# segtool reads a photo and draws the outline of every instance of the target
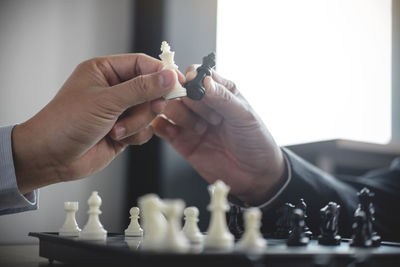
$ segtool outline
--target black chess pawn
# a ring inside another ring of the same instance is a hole
[[[365,212],[359,209],[357,209],[354,216],[355,221],[354,222],[352,226],[353,230],[353,234],[351,239],[350,242],[350,246],[359,247],[371,247],[372,245],[372,241],[368,235],[368,224]]]
[[[196,77],[192,80],[184,84],[185,89],[186,88],[188,97],[194,100],[200,100],[205,94],[205,90],[203,81],[206,76],[211,76],[211,71],[214,66],[215,68],[215,53],[213,52],[208,55],[209,56],[203,57],[203,62],[201,66],[197,68],[197,73]]]
[[[235,237],[237,239],[239,239],[242,235],[244,231],[244,230],[241,223],[240,224],[239,220],[242,216],[240,215],[242,214],[241,209],[239,206],[235,205],[232,204],[230,209],[229,216],[228,227],[230,231]]]
[[[309,243],[309,238],[305,235],[304,228],[305,223],[304,220],[304,214],[302,210],[297,208],[293,210],[292,218],[292,230],[287,241],[287,245],[290,246],[305,246]]]
[[[307,217],[307,205],[302,197],[297,204],[296,207],[297,208],[302,210],[304,215],[304,233],[308,238],[312,238],[312,233],[308,226],[307,225],[305,221],[306,221]]]
[[[374,231],[373,227],[373,223],[375,219],[375,211],[374,206],[372,202],[372,198],[374,197],[374,193],[372,192],[367,188],[363,188],[359,193],[358,191],[359,204],[355,214],[360,211],[362,211],[365,213],[367,224],[367,231],[368,239],[370,239],[372,243],[372,246],[376,247],[380,246],[381,241],[381,237]]]
[[[285,239],[289,237],[291,231],[293,211],[295,207],[293,204],[289,203],[285,203],[282,207],[280,207],[277,211],[279,217],[276,222],[276,230],[273,234],[273,237],[276,238],[281,239]]]
[[[320,210],[321,220],[320,230],[321,234],[319,235],[318,240],[319,244],[323,245],[334,246],[340,244],[341,238],[338,234],[338,221],[340,209],[340,205],[339,205],[334,202],[330,202]]]

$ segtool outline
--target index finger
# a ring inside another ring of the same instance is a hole
[[[162,62],[157,59],[141,53],[137,54],[133,53],[131,54],[126,54],[112,55],[105,58],[109,63],[114,71],[119,77],[121,82],[129,80],[140,75],[144,75],[149,74],[156,72],[161,71],[164,66]]]

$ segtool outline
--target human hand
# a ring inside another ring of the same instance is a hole
[[[256,205],[263,203],[276,191],[282,181],[285,168],[284,158],[280,149],[261,120],[238,91],[234,83],[213,72],[212,77],[205,77],[204,84],[207,92],[201,101],[194,101],[188,98],[170,101],[163,113],[172,123],[161,116],[157,117],[152,123],[155,133],[168,142],[185,158],[204,179],[211,183],[218,179],[223,180],[231,186],[231,193],[249,204]],[[187,81],[193,79],[196,75],[195,66],[190,66],[185,73]]]
[[[142,54],[128,54],[95,58],[81,63],[71,75],[54,98],[36,115],[24,123],[14,127],[12,137],[14,162],[18,186],[21,193],[27,193],[39,187],[58,182],[72,180],[85,177],[103,168],[129,144],[143,144],[152,137],[153,131],[149,124],[158,113],[162,112],[166,104],[165,100],[161,97],[171,90],[177,79],[176,73],[170,70],[162,70],[163,64],[158,60]]]

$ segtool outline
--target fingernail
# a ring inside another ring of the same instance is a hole
[[[213,125],[217,125],[220,124],[220,123],[222,119],[223,118],[219,115],[215,113],[212,113],[210,116],[210,121]]]
[[[200,133],[198,134],[203,133],[207,126],[206,122],[202,121],[198,121],[195,125],[195,129],[194,127],[195,132]]]
[[[116,126],[115,129],[116,139],[119,140],[123,138],[126,134],[126,128],[122,126]]]
[[[170,87],[172,83],[175,79],[174,74],[171,70],[164,70],[160,72],[159,77],[159,83],[161,87],[166,88]]]

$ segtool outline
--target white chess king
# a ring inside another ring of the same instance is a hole
[[[178,68],[174,61],[174,56],[175,52],[171,51],[171,49],[169,45],[166,41],[163,41],[161,45],[161,49],[162,53],[159,56],[164,65],[164,69],[166,69],[177,70]],[[187,92],[185,88],[177,81],[173,88],[171,92],[164,96],[165,99],[171,99],[186,96]]]
[[[208,209],[211,213],[210,223],[205,240],[205,248],[210,249],[225,250],[229,251],[233,249],[234,243],[234,236],[230,232],[227,226],[226,217],[226,213],[229,209],[229,205],[227,200],[227,196],[230,189],[230,187],[220,180],[217,180],[214,184],[209,186],[209,192],[211,197],[211,201]]]
[[[89,217],[88,221],[82,231],[80,235],[80,238],[86,240],[106,240],[107,234],[107,232],[103,227],[99,219],[99,215],[101,214],[100,208],[102,201],[97,191],[93,191],[89,199],[88,200],[89,209],[88,211]]]

